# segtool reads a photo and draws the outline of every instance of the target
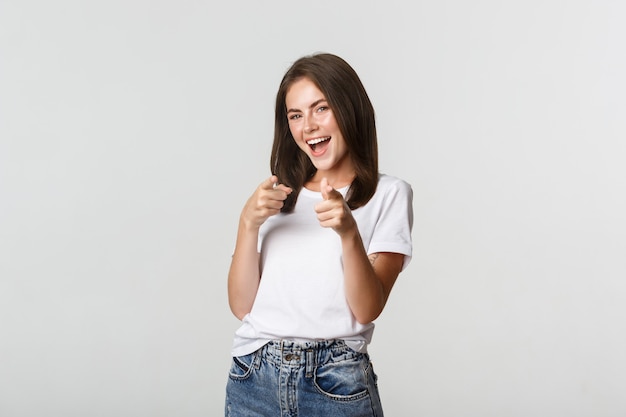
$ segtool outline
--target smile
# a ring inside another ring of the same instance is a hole
[[[324,144],[330,141],[331,137],[329,135],[328,137],[324,137],[312,139],[305,142],[311,147],[311,148],[315,153],[316,149],[316,148],[321,147],[319,148],[323,147],[323,145],[317,146],[320,144]]]

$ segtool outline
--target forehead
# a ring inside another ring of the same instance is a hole
[[[285,103],[288,108],[298,108],[307,107],[311,104],[320,100],[325,100],[325,96],[313,81],[308,78],[304,77],[294,81],[287,90],[286,94]]]

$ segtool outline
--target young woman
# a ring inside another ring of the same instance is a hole
[[[377,142],[374,109],[358,76],[349,64],[339,57],[329,54],[317,54],[298,59],[285,74],[276,97],[274,141],[270,163],[274,174],[262,182],[246,203],[241,213],[236,243],[228,278],[228,292],[231,311],[243,323],[234,336],[233,357],[226,393],[226,416],[281,416],[328,417],[383,416],[375,375],[367,351],[374,327],[373,321],[381,314],[396,279],[411,258],[412,189],[405,181],[378,172]]]

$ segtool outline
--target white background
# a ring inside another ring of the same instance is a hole
[[[626,219],[626,4],[621,1],[370,1],[261,1],[217,2],[185,0],[68,1],[4,0],[0,2],[0,417],[141,416],[221,416],[232,335],[239,324],[227,307],[226,279],[240,208],[257,184],[269,175],[274,96],[283,73],[297,57],[321,50],[343,56],[359,72],[377,111],[382,171],[410,181],[415,192],[414,261],[401,276],[379,321],[371,349],[387,416],[480,417],[626,416]]]

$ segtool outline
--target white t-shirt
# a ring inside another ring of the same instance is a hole
[[[232,356],[241,356],[253,352],[271,340],[280,339],[303,340],[342,339],[354,350],[365,352],[372,336],[374,323],[362,324],[357,322],[349,307],[345,296],[341,240],[336,232],[319,224],[314,208],[322,199],[321,193],[302,188],[293,213],[271,216],[260,228],[258,247],[261,257],[261,278],[259,287],[251,312],[244,317],[240,328],[236,331],[232,351]],[[412,200],[412,190],[409,184],[398,178],[381,174],[376,192],[368,203],[352,212],[368,255],[379,252],[393,252],[405,255],[403,269],[410,261],[412,254],[411,230],[413,221]],[[348,187],[339,190],[345,197]]]

